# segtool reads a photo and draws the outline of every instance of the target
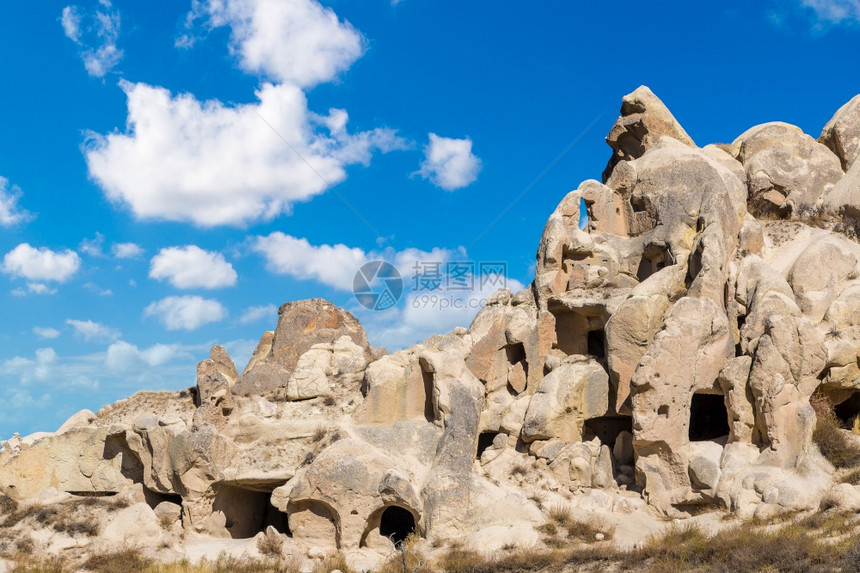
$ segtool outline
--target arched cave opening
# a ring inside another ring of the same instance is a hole
[[[695,393],[692,397],[690,412],[689,441],[706,441],[718,439],[729,434],[729,419],[723,395],[716,393]]]
[[[490,447],[491,447],[495,438],[499,434],[496,432],[483,432],[479,434],[478,438],[476,454],[476,459],[480,460],[483,453]]]
[[[399,506],[393,505],[385,508],[380,517],[379,532],[381,536],[391,539],[395,544],[399,544],[415,531],[415,519],[412,513],[408,510]]]
[[[232,538],[237,539],[254,537],[257,533],[265,531],[269,526],[273,526],[277,531],[290,535],[287,514],[274,507],[271,503],[271,492],[284,482],[279,482],[275,484],[262,484],[222,483],[216,485],[216,492],[213,504],[213,511],[220,511],[224,513],[226,520],[225,526]]]
[[[660,270],[675,263],[674,262],[672,255],[666,246],[657,245],[652,243],[646,246],[644,250],[637,269],[637,278],[641,283]]]
[[[613,416],[604,416],[588,419],[584,422],[583,433],[583,441],[589,441],[597,437],[602,445],[606,445],[613,448],[620,432],[626,431],[632,433],[633,429],[632,416],[627,416],[615,415]]]
[[[834,406],[834,412],[844,428],[853,429],[856,420],[860,414],[860,392],[855,392],[847,399]]]

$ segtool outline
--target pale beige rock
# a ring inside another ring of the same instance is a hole
[[[839,108],[829,122],[825,125],[819,138],[819,142],[827,146],[840,158],[844,171],[848,171],[860,156],[860,94]]]
[[[139,503],[129,507],[119,510],[112,519],[108,522],[100,536],[101,540],[110,546],[116,547],[131,546],[136,543],[149,545],[157,543],[161,539],[163,532],[157,516],[147,504]]]
[[[586,419],[605,415],[608,408],[608,377],[604,369],[596,362],[592,360],[573,357],[545,376],[532,398],[526,414],[522,430],[522,436],[525,441],[556,438],[570,442],[581,440],[583,425]]]
[[[633,92],[625,96],[622,100],[621,114],[605,140],[614,150],[613,156],[604,172],[604,181],[608,178],[616,164],[621,161],[627,161],[642,156],[654,142],[664,135],[669,136],[691,147],[695,147],[694,142],[658,97],[646,86],[641,86]]]
[[[744,164],[750,196],[751,211],[758,215],[775,214],[795,218],[803,218],[813,215],[821,200],[842,177],[843,173],[839,158],[827,147],[815,141],[795,126],[779,122],[773,122],[754,127],[738,137],[732,145],[736,158]]]
[[[96,418],[95,414],[91,411],[87,409],[83,409],[73,415],[65,421],[55,433],[57,435],[62,434],[72,429],[76,428],[89,426]]]

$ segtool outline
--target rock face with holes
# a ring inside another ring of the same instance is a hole
[[[198,364],[196,386],[182,393],[142,393],[97,412],[79,412],[56,433],[7,440],[0,455],[0,490],[21,501],[45,499],[62,491],[75,495],[124,494],[136,503],[108,529],[115,538],[130,518],[146,525],[148,538],[160,539],[157,525],[218,538],[287,534],[291,550],[319,556],[321,549],[384,555],[412,532],[431,540],[534,542],[546,508],[564,502],[584,513],[688,515],[696,506],[720,505],[745,517],[814,507],[833,486],[835,470],[812,439],[820,413],[860,428],[860,297],[858,97],[838,111],[817,141],[789,123],[755,125],[730,144],[698,146],[655,94],[643,86],[624,98],[620,116],[606,139],[613,153],[601,181],[587,180],[563,198],[548,219],[537,249],[534,283],[523,291],[494,293],[470,325],[390,354],[369,344],[363,327],[350,313],[321,298],[287,303],[241,373],[220,345]]]

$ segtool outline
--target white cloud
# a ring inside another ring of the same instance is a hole
[[[306,239],[293,237],[280,232],[274,232],[267,236],[256,237],[252,246],[253,250],[263,255],[266,260],[266,269],[275,274],[286,274],[302,280],[314,280],[340,290],[351,291],[355,273],[363,264],[369,260],[364,251],[358,248],[351,248],[342,244],[313,246]]]
[[[190,357],[180,346],[176,345],[157,344],[142,350],[137,346],[122,340],[118,340],[110,345],[107,349],[104,362],[109,371],[113,373],[126,373],[135,371],[144,366],[151,368],[158,367],[178,358]]]
[[[100,296],[112,296],[113,294],[112,289],[103,289],[96,284],[91,282],[83,284],[84,289]]]
[[[73,328],[76,335],[82,337],[85,341],[108,342],[114,341],[120,338],[121,334],[118,330],[96,322],[89,320],[84,321],[71,319],[64,321]]]
[[[114,257],[120,259],[137,258],[143,255],[144,251],[140,246],[134,243],[113,243],[111,251]]]
[[[254,306],[246,308],[239,319],[239,323],[244,324],[250,324],[267,318],[273,322],[277,319],[278,308],[274,305],[270,304],[268,305],[258,306]]]
[[[275,274],[285,274],[303,280],[313,280],[342,291],[351,291],[356,272],[367,262],[375,260],[385,260],[395,265],[406,283],[414,266],[417,261],[437,261],[443,263],[454,255],[451,250],[436,248],[429,252],[416,249],[407,249],[400,252],[390,248],[379,251],[366,252],[362,249],[341,244],[331,245],[311,245],[305,238],[298,238],[276,231],[267,236],[257,236],[252,240],[251,249],[264,257],[266,261],[266,269]]]
[[[175,287],[180,289],[201,288],[212,289],[232,286],[236,284],[237,274],[232,265],[224,259],[221,253],[206,251],[194,245],[188,245],[183,247],[171,247],[162,249],[152,259],[149,273],[149,277],[160,281],[166,280]]]
[[[116,46],[120,34],[121,20],[119,11],[114,9],[109,0],[99,0],[99,6],[91,13],[83,13],[79,6],[66,6],[62,11],[61,22],[65,35],[79,46],[79,54],[89,75],[93,77],[103,77],[113,69],[119,63],[123,56],[123,52]]]
[[[193,330],[206,324],[223,320],[228,314],[227,309],[214,299],[205,299],[199,296],[169,296],[161,300],[154,302],[147,306],[144,312],[145,317],[155,316],[169,330]]]
[[[418,173],[424,178],[429,180],[435,185],[445,190],[450,191],[467,186],[476,181],[482,167],[481,160],[472,153],[472,142],[469,138],[461,139],[444,138],[430,132],[428,145],[424,148],[425,158]]]
[[[219,225],[241,226],[289,212],[293,203],[307,200],[346,178],[345,165],[369,162],[375,150],[388,151],[405,147],[405,142],[390,129],[378,129],[353,135],[346,132],[346,112],[332,109],[327,117],[308,112],[305,95],[297,86],[264,84],[257,92],[258,103],[229,107],[217,101],[202,102],[188,94],[174,96],[166,89],[123,81],[119,84],[128,96],[127,132],[90,136],[85,153],[90,174],[113,202],[128,205],[139,219],[189,221],[204,228]]]
[[[0,226],[4,227],[8,227],[31,220],[34,217],[29,213],[18,206],[18,200],[21,195],[20,189],[16,186],[9,187],[8,179],[0,176]]]
[[[91,239],[85,239],[80,242],[79,249],[81,252],[91,256],[100,258],[105,256],[103,251],[104,237],[100,232],[96,232],[95,237]]]
[[[22,384],[28,384],[34,382],[46,382],[51,379],[54,371],[54,365],[57,363],[58,357],[57,353],[51,348],[40,348],[35,351],[35,355],[33,359],[16,356],[0,364],[0,374],[10,374],[20,376]]]
[[[67,37],[76,43],[80,42],[81,36],[81,31],[80,27],[81,23],[81,16],[77,7],[75,6],[67,6],[63,8],[61,18],[61,24]]]
[[[74,251],[68,250],[57,252],[45,247],[35,248],[27,243],[21,243],[3,257],[2,269],[5,273],[35,281],[48,281],[65,282],[78,270],[81,261],[79,256]]]
[[[830,24],[852,23],[856,23],[860,22],[860,0],[801,0],[802,6],[812,10],[819,22]]]
[[[27,285],[28,291],[30,294],[43,295],[51,295],[57,293],[57,289],[49,287],[49,286],[43,283],[38,283],[28,282]]]
[[[364,39],[349,23],[341,22],[333,11],[312,0],[203,0],[195,2],[187,19],[189,33],[179,38],[176,45],[187,47],[195,43],[191,30],[196,22],[202,20],[204,27],[210,29],[226,26],[231,28],[230,52],[237,56],[242,70],[281,82],[306,87],[331,80],[348,67],[364,53]]]
[[[45,340],[58,338],[61,334],[59,330],[49,327],[34,327],[32,330],[35,335],[39,338]]]
[[[476,315],[485,305],[488,298],[500,288],[507,288],[514,292],[521,290],[525,285],[514,279],[505,276],[501,282],[486,282],[482,285],[479,280],[468,290],[450,290],[443,288],[432,291],[410,291],[405,296],[405,300],[395,312],[371,312],[359,307],[353,311],[360,319],[366,328],[369,339],[373,345],[384,346],[390,350],[397,350],[421,341],[432,335],[448,333],[458,326],[468,327]]]

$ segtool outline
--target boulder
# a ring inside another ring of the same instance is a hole
[[[860,157],[860,95],[857,95],[840,107],[823,129],[818,141],[828,147],[840,158],[844,171],[848,172]]]

